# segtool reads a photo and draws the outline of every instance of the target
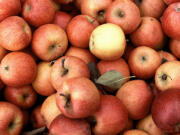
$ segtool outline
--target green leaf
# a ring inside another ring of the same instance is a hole
[[[96,81],[96,83],[100,84],[104,86],[106,86],[114,90],[117,89],[119,89],[127,78],[132,78],[136,76],[124,77],[120,72],[113,70],[111,70],[107,72],[100,76]]]

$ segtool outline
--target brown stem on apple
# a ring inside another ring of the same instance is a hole
[[[71,99],[70,94],[64,95],[66,94],[60,93],[60,96],[63,96],[65,98],[66,102],[64,108],[69,108],[69,107],[71,103]]]
[[[41,134],[46,135],[43,133],[48,132],[48,130],[45,126],[28,132],[23,132],[22,135],[34,135]]]
[[[29,94],[23,94],[23,99],[26,100],[29,96]]]
[[[57,45],[53,44],[49,47],[50,50],[54,50],[54,49],[56,46]]]
[[[162,64],[168,61],[166,60],[168,59],[162,58],[162,59]]]
[[[104,17],[105,13],[105,10],[101,10],[97,12],[97,15],[103,17]]]
[[[53,61],[51,61],[49,65],[50,65],[50,67],[54,65],[55,61],[54,59]]]
[[[117,14],[118,16],[122,18],[123,16],[124,18],[125,13],[121,10],[119,10]]]
[[[65,59],[62,59],[62,72],[61,76],[63,77],[64,76],[68,73],[69,70],[66,68],[65,67]]]
[[[11,121],[8,126],[8,130],[14,129],[13,128],[14,122],[12,121]]]
[[[176,12],[180,12],[180,7],[178,7],[177,9],[176,7]]]
[[[159,77],[164,81],[166,81],[168,77],[172,80],[172,78],[166,74],[164,74],[161,76]]]
[[[143,56],[141,57],[142,61],[146,61],[147,60],[145,56]]]
[[[180,122],[176,124],[175,128],[175,132],[179,133],[180,131]]]
[[[3,68],[7,71],[10,69],[8,68],[10,67],[6,66]]]

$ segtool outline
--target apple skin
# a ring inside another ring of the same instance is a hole
[[[135,48],[130,54],[128,61],[131,72],[138,78],[141,79],[149,79],[153,77],[155,73],[157,68],[161,65],[161,59],[158,53],[158,52],[153,49],[149,47],[144,46],[140,46],[140,47]]]
[[[93,18],[93,17],[86,15],[78,15],[73,18],[72,19],[69,23],[67,27],[67,33],[69,41],[70,42],[72,46],[83,48],[88,48],[89,44],[89,42],[90,36],[93,30],[99,25],[98,21]],[[80,30],[81,29],[83,30]]]
[[[93,82],[87,78],[83,77],[76,77],[64,81],[57,91],[56,98],[56,103],[61,112],[67,117],[72,118],[84,118],[91,115],[93,113],[99,108],[100,104],[100,94],[98,90]]]
[[[52,121],[60,114],[61,114],[61,113],[56,104],[56,94],[53,94],[49,96],[44,100],[43,104],[42,102],[41,110],[40,112],[44,122],[48,129],[49,129],[49,127]]]
[[[162,15],[167,6],[166,5],[164,1],[165,0],[141,0],[143,1],[139,0],[137,0],[135,1],[139,8],[141,13],[141,16],[146,16],[153,17],[157,19],[159,19]]]
[[[172,54],[176,56],[178,58],[180,58],[180,40],[171,39],[169,44],[169,48]]]
[[[105,17],[106,11],[109,6],[112,2],[112,0],[97,0],[99,1],[95,0],[83,0],[81,4],[81,13],[87,15],[88,15],[94,18],[100,23],[103,24],[101,23],[105,23]]]
[[[60,26],[60,27],[66,31],[67,26],[70,21],[72,18],[73,17],[69,14],[65,12],[60,11],[56,11],[53,22],[53,24],[56,24]]]
[[[180,32],[179,34],[180,28],[180,22],[179,24],[180,18],[180,13],[179,15],[180,9],[180,2],[175,2],[177,3],[170,4],[166,9],[163,14],[162,19],[161,17],[161,22],[163,30],[167,36],[168,36],[174,39],[179,40],[180,40]]]
[[[44,120],[43,119],[41,115],[41,105],[36,106],[33,110],[32,110],[30,118],[32,126],[34,127],[32,128],[40,128],[44,126],[45,126]]]
[[[67,80],[71,78],[78,77],[85,77],[90,78],[90,72],[86,63],[82,60],[76,57],[72,56],[63,56],[56,61],[52,67],[51,72],[51,82],[53,86],[56,90],[59,89],[59,88],[65,80]]]
[[[0,72],[1,76],[1,80],[8,86],[15,87],[19,87],[30,84],[35,79],[37,70],[36,64],[33,58],[29,55],[25,53],[21,52],[13,52],[9,53],[2,59],[1,64]]]
[[[8,51],[1,46],[0,47],[0,63],[1,61],[8,52]]]
[[[75,0],[55,0],[57,3],[62,4],[68,4],[74,1]]]
[[[164,1],[167,5],[177,2],[179,2],[179,0],[164,0]]]
[[[122,29],[118,25],[109,23],[104,24],[100,25],[94,29],[90,37],[90,41],[89,44],[90,52],[96,56],[98,58],[102,60],[116,60],[120,58],[123,55],[126,45],[125,35]],[[104,40],[105,39],[107,40]]]
[[[134,120],[138,120],[144,118],[148,113],[150,109],[153,97],[153,95],[150,88],[144,80],[132,80],[127,82],[117,91],[116,96],[120,99],[127,109],[129,114],[129,117]]]
[[[140,11],[139,10],[135,3],[130,0],[116,0],[111,3],[111,4],[108,8],[106,12],[106,21],[107,23],[111,23],[119,25],[123,30],[125,34],[129,34],[136,30],[136,29],[139,25],[141,21]]]
[[[92,62],[96,63],[96,61],[97,61],[95,56],[87,49],[81,48],[70,46],[67,51],[66,50],[65,56],[73,56],[78,58],[82,60],[87,64],[90,62]]]
[[[0,22],[6,18],[10,16],[18,15],[20,13],[21,9],[21,4],[20,0],[2,0],[0,3],[0,10],[1,8],[0,17]]]
[[[92,130],[92,132],[96,135],[114,135],[120,132],[124,129],[125,129],[126,125],[128,121],[128,115],[127,111],[125,107],[122,103],[116,96],[108,95],[102,95],[101,98],[101,103],[99,108],[96,112],[92,114],[90,118],[89,118],[93,125]]]
[[[173,61],[178,59],[173,55],[170,53],[166,51],[161,50],[159,51],[158,52],[161,58],[162,62],[163,63],[169,61]]]
[[[152,118],[152,115],[150,114],[148,115],[144,118],[139,121],[138,122],[136,126],[137,129],[142,130],[146,132],[151,135],[163,135],[163,132],[157,127]]]
[[[163,46],[165,40],[165,36],[162,29],[161,24],[156,18],[150,17],[142,17],[141,23],[140,24],[136,30],[132,33],[130,34],[130,38],[133,44],[133,45],[138,46],[146,46],[156,49],[161,49]]]
[[[91,129],[89,124],[83,119],[71,119],[61,114],[62,115],[58,115],[53,121],[50,126],[49,131],[50,135],[73,135],[71,134],[76,135],[91,135]]]
[[[123,133],[122,135],[150,135],[144,131],[136,129],[131,129],[133,130],[128,130]]]
[[[26,85],[26,86],[15,88],[16,87],[11,87],[7,86],[5,89],[4,96],[7,101],[18,106],[19,107],[23,109],[27,109],[31,107],[35,104],[37,98],[37,94],[36,93],[32,87],[31,85]]]
[[[36,55],[36,56],[42,60],[46,61],[50,61],[55,59],[63,55],[66,50],[68,46],[68,41],[66,32],[59,26],[55,24],[46,24],[42,26],[41,26],[35,30],[34,34],[33,32],[32,46],[32,50]]]
[[[179,85],[180,77],[180,62],[178,61],[169,61],[171,62],[167,62],[163,64],[156,70],[155,76],[154,80],[155,78],[155,84],[160,91],[164,91],[168,89],[180,89],[180,83]]]
[[[152,117],[154,121],[158,128],[159,127],[163,132],[170,133],[180,133],[180,98],[180,90],[178,89],[170,89],[165,91],[164,91],[159,94],[155,99],[152,105]]]
[[[57,91],[53,88],[53,87],[51,83],[51,70],[54,62],[40,62],[37,66],[37,73],[36,77],[32,83],[32,85],[35,91],[40,95],[45,96],[49,96]]]
[[[20,134],[23,127],[23,114],[21,110],[16,106],[10,103],[2,101],[0,101],[0,111],[1,109],[0,118],[0,123],[1,121],[0,127],[1,135],[18,135]]]
[[[22,15],[25,20],[30,24],[36,27],[38,27],[44,24],[51,23],[53,20],[55,13],[55,9],[53,3],[52,4],[51,0],[26,0],[23,5],[22,11]]]
[[[5,18],[2,22],[1,20],[0,27],[0,43],[2,47],[8,50],[13,51],[17,51],[23,49],[29,45],[31,41],[32,37],[31,29],[24,19],[18,16],[11,16],[7,18]],[[17,34],[14,34],[15,33]]]

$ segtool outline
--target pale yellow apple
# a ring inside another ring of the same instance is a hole
[[[135,129],[131,129],[133,130],[128,130],[123,133],[123,135],[149,135],[149,134],[141,130]]]
[[[90,37],[89,50],[90,48],[91,53],[92,53],[98,58],[102,60],[115,60],[120,58],[123,54],[126,46],[126,42],[125,35],[122,29],[117,25],[109,23],[105,23],[107,24],[103,24],[95,28]]]

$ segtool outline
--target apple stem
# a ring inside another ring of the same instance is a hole
[[[161,79],[165,81],[166,79],[167,81],[168,76],[172,81],[172,78],[166,74],[162,74],[164,75],[160,76]]]
[[[168,59],[162,58],[162,59],[162,64],[168,61],[166,60]]]
[[[180,12],[180,7],[178,7],[177,9],[176,7],[176,12]]]
[[[47,131],[47,128],[45,126],[34,130],[22,133],[22,135],[33,135],[42,134]]]
[[[68,73],[68,69],[65,68],[65,59],[62,59],[62,65],[63,71],[61,75],[62,77]]]
[[[53,66],[55,62],[55,60],[54,60],[50,62],[50,66]]]
[[[3,68],[8,71],[10,69],[8,68],[10,67],[6,66]]]
[[[119,10],[118,13],[119,18],[120,17],[124,17],[124,15],[125,15],[123,11]]]
[[[66,102],[64,108],[68,108],[70,106],[71,100],[70,94],[64,95],[66,94],[60,93],[60,96],[63,96],[66,100]]]
[[[99,10],[101,11],[98,11],[97,15],[98,13],[98,16],[104,16],[105,11],[103,10]]]

